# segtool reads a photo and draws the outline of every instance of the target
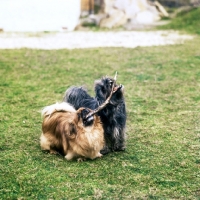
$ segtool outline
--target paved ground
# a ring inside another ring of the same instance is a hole
[[[170,45],[183,43],[186,40],[192,39],[193,37],[189,35],[181,35],[177,32],[173,31],[150,31],[146,32],[142,31],[133,31],[111,32],[107,32],[75,31],[73,32],[61,32],[49,34],[43,34],[11,33],[3,33],[5,32],[0,33],[0,49],[28,48],[41,49],[66,49],[85,48],[108,47],[117,47],[134,48],[138,46],[147,46]]]

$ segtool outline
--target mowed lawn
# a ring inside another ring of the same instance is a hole
[[[74,50],[64,50],[50,51],[25,49],[17,50],[0,50],[0,137],[0,199],[200,199],[200,193],[200,101],[200,39],[198,35],[194,40],[181,45],[153,47],[131,49],[119,48],[109,48]],[[118,70],[118,83],[125,85],[125,96],[127,108],[127,148],[125,152],[114,152],[94,161],[88,160],[81,163],[74,161],[67,161],[61,156],[51,155],[40,150],[39,141],[42,121],[40,111],[44,106],[62,101],[65,90],[72,85],[86,85],[91,95],[94,95],[93,86],[95,80],[107,75],[113,77]]]
[[[137,48],[133,49],[119,48],[108,48],[73,50],[54,50],[50,51],[25,49],[17,50],[0,50],[0,199],[59,199],[147,199],[200,199],[200,36],[196,35],[194,39],[181,45]],[[66,89],[72,85],[83,85],[87,87],[91,95],[94,95],[93,87],[95,80],[107,75],[113,77],[118,70],[118,83],[125,85],[125,97],[127,109],[127,147],[125,152],[113,152],[99,159],[82,162],[68,161],[61,156],[49,154],[41,151],[39,144],[42,120],[40,112],[43,107],[57,102],[61,102]],[[196,34],[199,21],[196,17],[200,9],[196,9],[184,18],[193,22],[192,28],[189,22],[185,28],[178,17],[172,28],[184,29]]]

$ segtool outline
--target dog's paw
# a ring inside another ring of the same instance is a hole
[[[104,155],[110,153],[112,151],[108,148],[110,147],[105,146],[107,147],[104,147],[101,151],[100,149],[100,153]]]
[[[54,154],[55,155],[59,153],[54,150],[50,150],[50,154]]]
[[[99,151],[96,157],[97,158],[101,158],[103,156]]]
[[[82,162],[86,160],[86,158],[82,157],[78,158],[77,157],[77,162]]]
[[[116,151],[125,151],[126,147],[124,146],[120,146],[118,147],[117,145],[116,148],[115,146],[113,150]]]
[[[72,160],[75,156],[76,158],[76,153],[75,155],[73,151],[68,151],[66,155],[65,154],[65,159],[70,160]]]

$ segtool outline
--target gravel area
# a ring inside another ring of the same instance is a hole
[[[66,49],[85,48],[108,47],[117,47],[134,48],[140,46],[150,46],[167,45],[180,44],[187,40],[193,39],[193,36],[187,35],[182,35],[175,31],[137,31],[107,32],[76,31],[72,32],[64,32],[45,34],[39,34],[17,33],[6,33],[2,32],[0,35],[0,49],[32,48],[33,49]]]

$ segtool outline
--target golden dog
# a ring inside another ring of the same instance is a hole
[[[52,153],[58,153],[65,156],[66,160],[70,160],[74,158],[82,159],[87,158],[94,159],[101,156],[100,151],[104,146],[104,132],[100,118],[96,115],[92,116],[88,118],[87,115],[91,110],[86,108],[82,108],[75,110],[69,103],[62,102],[45,107],[42,111],[43,120],[42,127],[42,134],[40,138],[40,145],[42,150],[48,150]]]

